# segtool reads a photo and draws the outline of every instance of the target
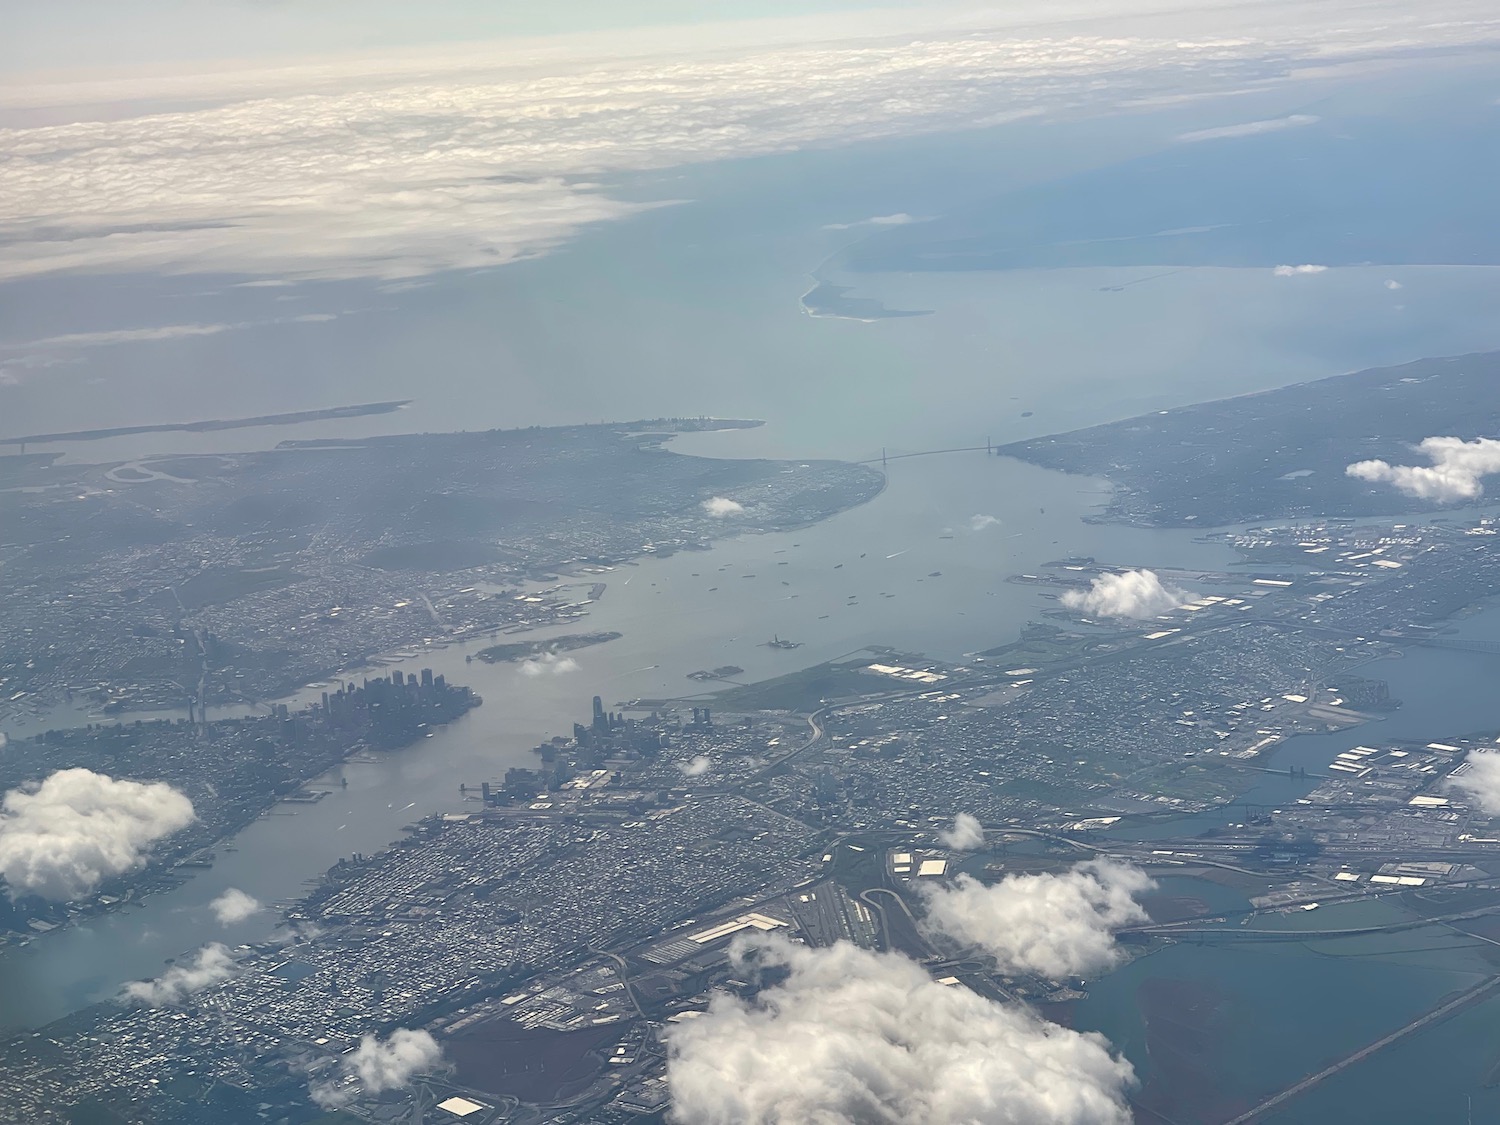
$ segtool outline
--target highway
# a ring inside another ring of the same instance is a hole
[[[906,953],[920,960],[931,955],[932,951],[922,936],[920,925],[902,896],[889,888],[870,888],[859,893],[858,898],[875,911],[880,921],[881,934],[887,949]],[[899,940],[901,936],[892,926],[892,911],[875,900],[876,895],[890,899],[911,931],[905,935],[908,941]]]
[[[809,727],[809,738],[798,747],[775,759],[751,775],[747,780],[747,784],[764,779],[773,772],[819,744],[825,736],[824,728],[820,725],[820,720],[829,709],[827,705],[808,715],[806,720]]]

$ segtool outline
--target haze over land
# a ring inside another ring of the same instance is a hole
[[[1360,1120],[1385,1125],[1500,1113],[1488,1028],[1498,1011],[1495,639],[1494,366],[1497,15],[1477,0],[971,7],[688,3],[203,5],[165,15],[157,0],[20,12],[0,63],[0,553],[0,1027],[0,1118],[314,1123],[324,1116],[592,1122],[1050,1122]]]

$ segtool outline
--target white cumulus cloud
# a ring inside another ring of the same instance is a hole
[[[927,912],[922,925],[930,933],[943,935],[965,945],[977,946],[994,959],[1003,972],[1034,973],[1052,979],[1091,974],[1117,964],[1120,954],[1114,939],[1115,930],[1149,920],[1136,896],[1156,885],[1142,870],[1126,864],[1103,860],[1083,863],[1062,874],[1011,875],[990,886],[961,874],[950,887],[928,888],[925,893]]]
[[[220,943],[211,943],[201,948],[195,957],[175,964],[159,977],[152,980],[133,982],[125,986],[124,997],[158,1007],[179,1004],[198,991],[233,975],[235,971],[235,962],[228,949]]]
[[[522,675],[531,678],[552,675],[564,675],[578,671],[580,666],[576,659],[559,653],[549,652],[524,660],[518,668]]]
[[[1500,753],[1471,751],[1466,756],[1464,766],[1449,778],[1449,786],[1468,796],[1485,813],[1492,816],[1500,815]]]
[[[1288,277],[1317,274],[1328,271],[1329,266],[1317,264],[1302,264],[1300,265],[1279,265],[1273,268],[1273,275],[1277,277]]]
[[[1402,283],[1393,279],[1388,279],[1384,284],[1387,289],[1393,291],[1401,290],[1404,287]]]
[[[1193,131],[1180,134],[1177,138],[1178,142],[1193,143],[1210,140],[1234,138],[1257,135],[1315,124],[1321,119],[1315,115],[1295,114],[1279,118],[1255,121]]]
[[[373,1094],[405,1087],[415,1076],[436,1069],[442,1060],[442,1051],[432,1035],[426,1031],[398,1028],[384,1041],[373,1035],[365,1035],[356,1049],[340,1060],[335,1075],[317,1080],[310,1087],[311,1096],[321,1106],[332,1109],[345,1105],[360,1093]]]
[[[1187,596],[1184,592],[1164,585],[1153,571],[1145,568],[1101,575],[1093,579],[1088,591],[1070,590],[1063,593],[1060,600],[1064,606],[1098,617],[1148,618],[1157,616],[1183,603]]]
[[[701,506],[705,513],[712,517],[721,519],[743,514],[745,509],[742,504],[732,499],[716,496],[704,501]]]
[[[221,925],[232,925],[245,920],[260,912],[264,907],[256,898],[237,888],[228,888],[210,903],[210,908]]]
[[[973,532],[979,532],[1002,525],[1002,521],[997,517],[986,514],[974,514],[969,521],[969,529]]]
[[[167,784],[119,780],[81,767],[56,771],[38,785],[10,790],[0,804],[0,872],[13,895],[36,894],[53,901],[71,901],[87,896],[104,880],[142,867],[152,843],[190,824],[196,815],[188,798]]]
[[[1347,465],[1346,474],[1351,477],[1377,483],[1388,483],[1406,495],[1445,503],[1476,499],[1484,493],[1482,478],[1500,471],[1500,440],[1482,438],[1466,441],[1460,438],[1435,436],[1423,440],[1416,448],[1433,462],[1431,466],[1413,466],[1393,465],[1383,460],[1367,460]]]
[[[677,767],[684,776],[691,777],[699,777],[709,772],[712,767],[712,760],[706,755],[699,754],[686,762],[678,763]]]
[[[822,950],[802,947],[772,935],[735,943],[735,959],[784,968],[789,975],[747,1001],[725,994],[715,995],[705,1016],[670,1027],[668,1076],[676,1125],[1126,1125],[1132,1119],[1125,1095],[1134,1082],[1132,1067],[1097,1034],[1081,1033],[1044,1021],[1027,1008],[999,1004],[966,988],[941,986],[906,956],[868,952],[843,941]]]
[[[939,840],[945,847],[958,851],[971,851],[980,847],[984,841],[984,832],[980,821],[974,816],[966,812],[959,812],[955,817],[954,823],[950,828],[939,834]]]

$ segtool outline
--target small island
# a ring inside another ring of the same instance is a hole
[[[572,634],[546,640],[504,643],[487,647],[476,654],[478,658],[490,663],[513,662],[579,649],[619,639],[623,634],[613,631],[601,631],[578,634]]]
[[[724,665],[711,670],[700,670],[688,673],[687,678],[699,682],[708,682],[714,680],[719,680],[742,674],[746,670],[736,665]]]
[[[315,409],[232,419],[213,419],[179,423],[161,423],[25,435],[0,439],[0,444],[23,446],[30,443],[80,442],[154,433],[190,432],[199,433],[246,428],[278,426],[361,417],[395,412],[410,404],[411,399]]]

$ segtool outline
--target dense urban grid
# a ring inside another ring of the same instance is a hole
[[[671,454],[663,444],[677,430],[751,424],[690,419],[564,428],[405,436],[336,442],[286,442],[270,452],[150,458],[122,465],[77,465],[28,456],[6,467],[0,511],[0,718],[37,717],[75,701],[118,713],[275,698],[376,656],[575,620],[588,600],[524,588],[564,567],[703,548],[726,531],[797,527],[868,499],[880,489],[880,475],[866,468],[838,463],[708,459]],[[712,502],[734,496],[728,511]]]
[[[1080,979],[1003,968],[935,936],[921,919],[928,888],[969,872],[988,882],[1108,853],[1151,872],[1206,872],[1244,889],[1250,903],[1235,916],[1172,900],[1117,935],[1130,956],[1176,941],[1300,933],[1275,920],[1352,897],[1425,893],[1398,925],[1479,918],[1492,909],[1500,848],[1483,805],[1448,784],[1495,735],[1437,730],[1427,743],[1371,741],[1339,755],[1302,798],[1276,811],[1230,803],[1276,747],[1297,732],[1354,728],[1399,703],[1360,666],[1403,645],[1443,643],[1435,585],[1480,597],[1492,589],[1476,544],[1488,544],[1495,526],[1483,520],[1401,525],[1291,524],[1231,534],[1245,565],[1227,573],[1162,574],[1175,592],[1143,619],[1095,616],[1081,597],[1112,570],[1075,558],[1018,579],[1057,593],[1058,607],[1015,642],[955,665],[886,649],[719,695],[710,705],[651,700],[620,710],[597,698],[571,734],[536,747],[536,762],[472,790],[473,811],[430,817],[383,853],[341,861],[286,918],[276,940],[253,947],[201,951],[198,963],[6,1046],[3,1099],[36,1121],[97,1120],[312,1120],[327,1110],[346,1119],[394,1120],[420,1107],[439,1120],[607,1122],[659,1120],[671,1101],[666,1070],[673,1030],[700,1015],[712,990],[745,986],[729,946],[741,933],[785,933],[817,948],[843,941],[923,959],[933,975],[995,998],[1063,1011],[1088,988]],[[303,746],[309,769],[345,745],[348,731],[375,745],[371,703],[463,690],[417,679],[354,686],[302,715],[286,714],[215,732],[231,769],[239,745],[261,769],[273,744],[283,793],[298,780],[286,757]],[[29,756],[55,751],[102,766],[111,739],[151,745],[148,773],[174,779],[173,760],[201,734],[180,723],[96,728],[21,744]],[[442,1050],[395,1089],[370,1089],[342,1063],[367,1037],[421,1028]],[[957,808],[977,818],[984,840],[956,842],[947,829]],[[1179,817],[1219,813],[1215,828],[1174,835]],[[205,822],[163,856],[200,844],[218,822]]]
[[[1402,705],[1371,665],[1408,651],[1486,646],[1450,631],[1454,615],[1500,591],[1495,518],[1475,513],[1426,519],[1289,518],[1212,534],[1239,559],[1221,570],[1142,569],[1071,557],[1010,577],[1045,607],[1014,641],[952,661],[879,646],[754,684],[733,664],[690,673],[697,696],[615,702],[596,695],[571,728],[498,777],[461,779],[462,810],[423,817],[384,850],[338,860],[258,944],[193,949],[114,999],[0,1044],[0,1105],[25,1122],[412,1121],[623,1123],[672,1119],[675,1075],[699,1032],[775,985],[795,949],[887,955],[931,982],[1067,1024],[1098,972],[1181,943],[1270,942],[1439,928],[1481,939],[1500,902],[1500,732],[1436,728],[1419,738],[1383,738],[1375,721]],[[24,466],[68,491],[12,493],[6,530],[4,691],[10,713],[43,716],[73,695],[124,717],[12,740],[0,762],[11,841],[0,853],[9,893],[0,921],[18,945],[178,881],[253,818],[326,796],[328,769],[356,754],[394,754],[481,701],[432,672],[349,677],[339,670],[464,639],[483,662],[538,662],[621,638],[583,628],[545,640],[507,635],[586,618],[610,562],[707,544],[725,528],[773,530],[813,521],[876,494],[879,473],[830,463],[713,462],[667,454],[661,436],[689,422],[414,437],[91,467]],[[1041,879],[1111,897],[1100,951],[1075,958],[1007,949],[965,921],[974,897]],[[13,830],[64,790],[116,797],[139,819],[124,853],[94,854],[84,827],[60,850]],[[325,681],[316,701],[242,719],[208,719],[210,705]],[[1131,1096],[1142,1113],[1226,1116],[1216,1101],[1173,1102],[1152,1086]],[[1327,760],[1277,759],[1293,737],[1330,731],[1343,740]],[[1143,477],[1117,496],[1117,514],[1145,495],[1159,519],[1177,499]],[[1373,922],[1320,926],[1316,910],[1374,902]],[[1152,882],[1187,875],[1218,888],[1211,896],[1165,892]],[[1494,985],[1495,974],[1421,1018],[1435,1020]],[[132,720],[127,711],[171,703],[188,718]]]

